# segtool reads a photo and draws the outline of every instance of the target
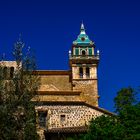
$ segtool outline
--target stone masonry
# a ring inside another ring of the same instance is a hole
[[[89,124],[89,120],[92,120],[90,119],[95,118],[103,114],[103,113],[99,111],[83,105],[59,105],[53,106],[55,105],[51,105],[49,106],[46,105],[37,107],[36,108],[37,111],[42,110],[49,112],[47,116],[46,117],[46,123],[47,129],[59,128],[70,127],[74,127],[87,126]],[[64,118],[61,118],[62,117]]]

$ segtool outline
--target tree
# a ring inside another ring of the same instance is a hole
[[[101,116],[96,118],[95,121],[93,118],[92,121],[90,123],[89,129],[86,135],[83,135],[83,136],[82,140],[119,140],[121,135],[122,138],[123,134],[122,129],[123,129],[122,125],[118,122],[116,122],[117,118],[116,116],[107,116],[103,115]]]
[[[120,90],[117,94],[117,95],[114,100],[116,109],[116,111],[118,114],[119,120],[121,124],[123,124],[124,129],[123,131],[124,135],[124,139],[140,139],[140,132],[139,134],[140,128],[140,102],[137,97],[137,92],[133,89],[130,87],[126,88],[124,88]]]
[[[120,122],[123,126],[124,127],[123,132],[123,139],[126,140],[139,140],[140,138],[140,118],[139,120],[140,116],[140,105],[138,102],[138,104],[131,106],[127,106],[124,110],[120,112],[119,116],[119,120]]]
[[[92,119],[89,126],[88,132],[80,137],[79,136],[79,140],[122,140],[139,140],[140,138],[140,103],[138,99],[137,101],[137,98],[135,90],[130,87],[126,88],[124,88],[117,92],[117,95],[114,100],[115,104],[116,112],[119,113],[113,116],[102,115],[102,116],[95,118],[97,119]]]
[[[34,57],[31,55],[31,51],[29,47],[27,51],[26,52],[28,53],[24,54],[23,51],[24,43],[20,40],[18,40],[15,44],[13,53],[16,63],[16,65],[12,78],[4,80],[2,75],[1,73],[0,82],[0,139],[3,140],[23,140],[34,139],[34,140],[38,139],[38,137],[36,131],[36,120],[34,104],[31,100],[37,93],[37,89],[40,83],[39,82],[39,77],[33,75],[32,72],[35,70],[36,66]],[[3,70],[4,64],[5,63],[2,64],[2,62],[0,68],[2,73]]]
[[[117,91],[117,95],[114,99],[115,104],[116,112],[119,113],[125,109],[131,106],[132,106],[137,103],[136,97],[136,93],[134,89],[130,87],[126,88],[122,88],[118,93]]]

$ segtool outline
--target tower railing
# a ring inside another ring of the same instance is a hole
[[[99,59],[99,55],[71,55],[73,54],[69,55],[69,58],[72,59]]]

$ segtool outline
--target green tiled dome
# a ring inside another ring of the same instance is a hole
[[[76,40],[74,41],[73,42],[74,45],[83,46],[89,46],[95,44],[89,39],[90,38],[86,35],[85,30],[83,23],[81,25],[80,33]]]

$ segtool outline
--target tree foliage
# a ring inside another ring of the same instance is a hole
[[[130,87],[126,88],[124,88],[117,92],[117,95],[114,100],[117,114],[115,115],[110,116],[104,115],[101,116],[96,118],[97,119],[92,119],[90,123],[88,132],[85,134],[84,134],[78,138],[80,140],[139,140],[140,138],[140,103],[138,99],[137,101],[137,98],[135,90]],[[78,139],[76,138],[75,140],[77,140]]]
[[[102,115],[101,117],[96,118],[96,119],[91,121],[88,132],[86,135],[83,135],[82,140],[115,140],[119,139],[120,136],[123,136],[123,132],[122,131],[123,127],[122,126],[119,122],[117,123],[116,124],[117,117],[115,116],[106,116]]]
[[[39,77],[33,75],[32,73],[35,69],[36,66],[34,57],[31,54],[31,53],[30,49],[27,50],[25,55],[23,52],[24,43],[20,40],[15,43],[14,48],[13,54],[16,62],[16,64],[12,78],[8,76],[9,77],[4,77],[3,72],[3,70],[5,66],[4,62],[1,61],[0,70],[0,139],[3,140],[23,140],[34,139],[34,140],[38,139],[38,137],[36,133],[36,120],[34,104],[31,100],[37,93],[36,92],[39,85]]]
[[[125,109],[129,107],[134,105],[134,103],[135,105],[137,101],[136,98],[136,93],[134,89],[130,87],[126,88],[122,88],[118,93],[117,91],[117,95],[114,100],[115,104],[116,112],[119,113]]]

